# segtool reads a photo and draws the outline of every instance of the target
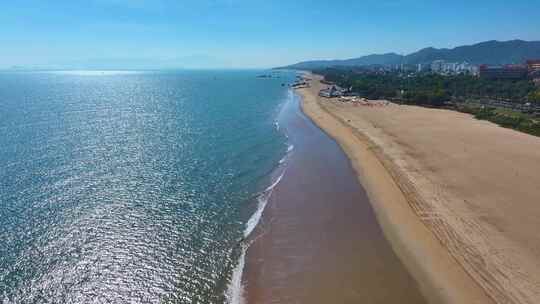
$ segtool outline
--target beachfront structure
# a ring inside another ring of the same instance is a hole
[[[528,71],[527,67],[523,65],[509,65],[497,66],[481,65],[479,69],[479,74],[481,78],[490,79],[523,79],[527,77]]]
[[[336,87],[337,86],[332,86],[332,87],[325,89],[324,89],[319,92],[319,96],[328,98],[337,97],[341,97],[343,94],[342,90]]]

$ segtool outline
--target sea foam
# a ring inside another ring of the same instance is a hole
[[[245,304],[244,291],[242,281],[242,277],[245,264],[245,258],[247,250],[251,243],[241,244],[241,253],[237,264],[233,271],[230,282],[225,294],[228,304]],[[258,203],[257,208],[246,224],[244,232],[244,239],[247,239],[252,233],[260,222],[262,215],[274,189],[281,181],[284,175],[286,170],[284,169],[277,179],[267,188],[258,195],[257,198]]]
[[[279,162],[277,170],[281,170],[281,174],[277,177],[273,183],[263,191],[256,195],[258,204],[256,210],[249,219],[246,224],[243,234],[243,239],[245,240],[249,238],[261,220],[263,213],[274,189],[281,181],[286,172],[286,161],[294,149],[294,145],[289,144],[285,155]],[[232,273],[231,280],[225,293],[226,301],[229,304],[244,304],[246,301],[244,297],[244,288],[242,282],[243,271],[245,266],[245,259],[247,250],[251,244],[251,242],[241,244],[241,253],[237,264]],[[274,124],[277,130],[280,131],[280,125],[277,120]],[[292,100],[293,95],[290,93],[287,102]],[[288,139],[287,133],[283,133],[286,138]]]

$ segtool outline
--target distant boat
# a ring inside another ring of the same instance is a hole
[[[272,78],[272,75],[266,74],[262,75],[258,75],[257,78]]]

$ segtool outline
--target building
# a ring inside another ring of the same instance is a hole
[[[427,63],[420,63],[416,65],[416,71],[419,73],[424,72],[431,71],[431,64]]]
[[[459,74],[466,74],[470,73],[470,70],[472,66],[469,63],[465,62],[461,62],[463,63],[458,63],[456,66],[455,72]]]
[[[479,66],[474,65],[470,65],[467,70],[470,75],[479,76]]]
[[[436,60],[431,63],[431,71],[435,73],[439,73],[443,71],[444,64],[444,60]]]
[[[540,60],[527,60],[526,62],[529,73],[535,72],[536,71],[540,71]]]
[[[443,71],[447,74],[452,74],[456,72],[457,65],[458,65],[457,63],[453,63],[449,62],[450,63],[444,63],[443,66]]]
[[[436,60],[431,63],[430,67],[432,72],[437,74],[446,75],[466,74],[473,75],[478,75],[478,66],[472,65],[467,62],[447,62],[443,60]],[[420,71],[422,65],[418,65],[417,69]]]
[[[527,67],[522,65],[511,65],[497,66],[481,65],[479,68],[479,77],[487,79],[523,79],[527,77],[528,71]]]
[[[336,87],[337,86],[332,86],[332,87],[325,89],[324,89],[319,92],[319,96],[329,98],[336,97],[340,97],[343,95],[342,90]]]
[[[413,72],[417,71],[417,66],[412,64],[401,64],[400,67],[400,71],[403,72]]]
[[[477,76],[479,71],[478,66],[469,64],[470,63],[464,62],[456,65],[455,72],[457,74],[466,74],[470,75]]]

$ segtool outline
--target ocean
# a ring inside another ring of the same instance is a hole
[[[55,72],[0,72],[0,303],[221,303],[238,301],[247,238],[256,225],[273,186],[279,181],[289,147],[287,137],[280,131],[277,123],[280,109],[293,95],[287,86],[297,76],[292,72],[252,71],[59,71]],[[273,74],[271,78],[256,77],[262,73]]]

